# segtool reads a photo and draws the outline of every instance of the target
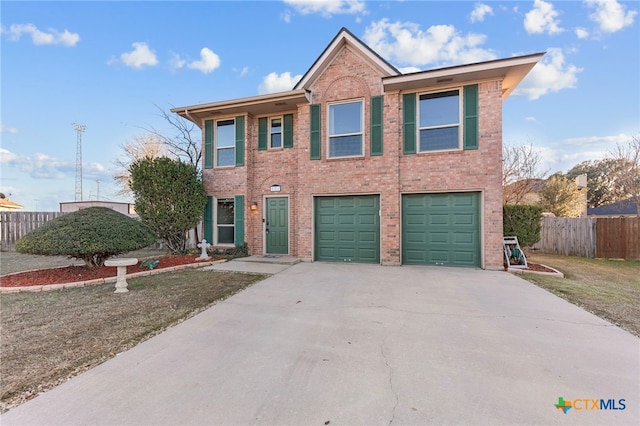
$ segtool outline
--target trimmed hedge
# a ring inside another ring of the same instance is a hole
[[[88,267],[102,266],[105,260],[112,256],[143,248],[152,244],[158,239],[154,232],[146,225],[139,221],[108,208],[102,207],[91,207],[57,217],[25,235],[16,242],[16,250],[21,253],[52,256],[63,255],[83,260]]]
[[[542,214],[542,207],[535,205],[503,205],[503,236],[517,236],[520,247],[529,247],[539,241],[540,237]]]

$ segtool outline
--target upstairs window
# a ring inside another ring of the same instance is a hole
[[[429,151],[454,150],[461,148],[461,134],[460,130],[461,116],[460,93],[458,89],[444,92],[425,94],[419,96],[419,152]]]
[[[235,121],[232,119],[228,120],[216,121],[215,139],[216,166],[220,167],[229,166],[234,166],[236,162],[235,159]]]
[[[329,137],[328,158],[363,156],[363,129],[364,125],[363,114],[364,107],[362,101],[336,103],[328,106],[329,124],[328,135]]]
[[[270,121],[269,134],[270,148],[282,148],[282,132],[283,128],[282,125],[282,118],[271,118]]]

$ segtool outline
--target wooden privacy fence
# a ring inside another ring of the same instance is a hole
[[[623,217],[619,218],[597,218],[597,257],[604,258],[640,259],[640,217]]]
[[[0,243],[2,251],[10,251],[14,250],[16,241],[24,235],[32,230],[37,228],[46,222],[60,216],[66,213],[58,212],[0,212]]]
[[[640,217],[600,218],[566,218],[544,217],[542,223],[540,242],[534,244],[533,248],[547,253],[594,258],[640,259]]]

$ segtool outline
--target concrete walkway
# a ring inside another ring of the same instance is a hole
[[[508,273],[440,267],[385,267],[359,264],[301,263],[291,266],[198,315],[1,416],[1,425],[273,425],[572,424],[640,425],[640,339]],[[586,400],[605,400],[608,408],[625,406],[624,410],[591,410]],[[565,414],[555,407],[559,397],[577,404]]]

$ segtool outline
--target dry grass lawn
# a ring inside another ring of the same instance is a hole
[[[0,352],[2,356],[0,366],[0,411],[4,412],[11,407],[21,403],[81,372],[85,371],[124,351],[262,279],[264,275],[194,270],[183,270],[128,280],[130,292],[125,294],[114,294],[113,283],[96,286],[38,293],[14,293],[2,295],[0,319]]]
[[[640,261],[632,261],[593,259],[537,253],[528,255],[528,261],[545,264],[563,272],[565,279],[561,278],[523,273],[522,277],[588,311],[617,325],[635,335],[640,337]]]

